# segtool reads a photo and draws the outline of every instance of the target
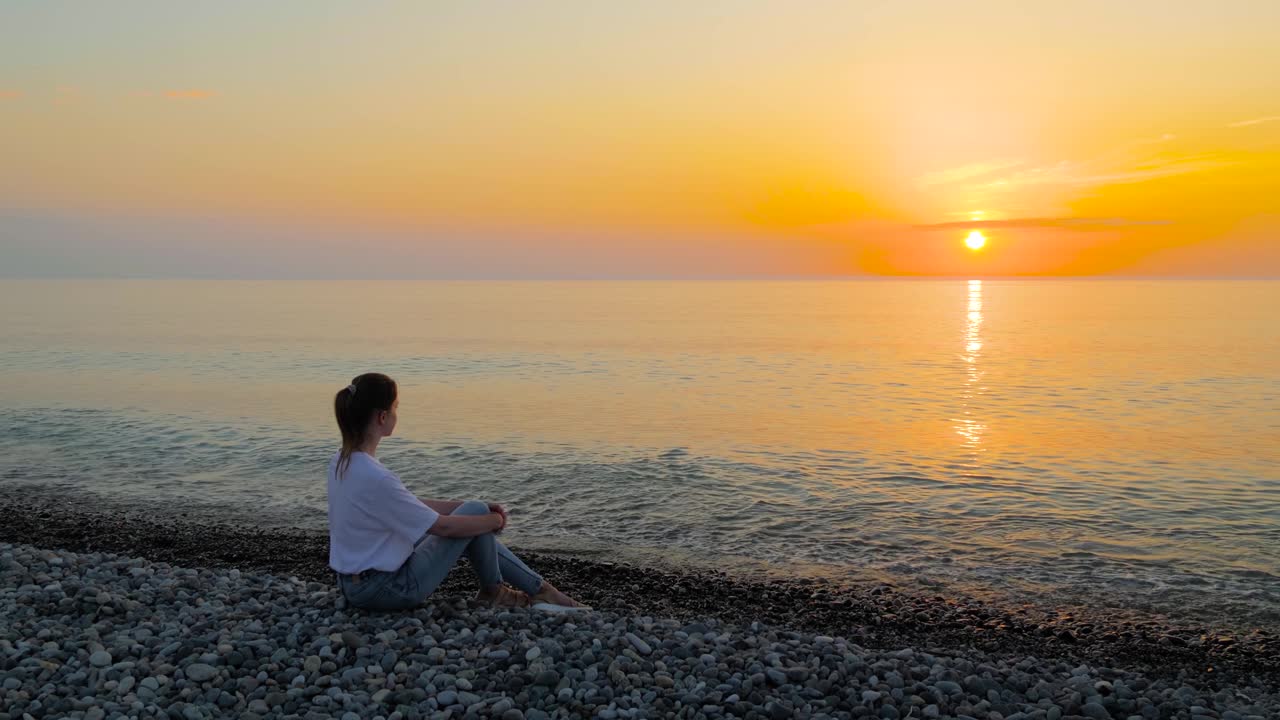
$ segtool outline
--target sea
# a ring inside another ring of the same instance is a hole
[[[858,280],[825,282],[265,282],[140,280],[0,280],[0,484],[82,501],[254,526],[326,527],[325,465],[339,444],[333,395],[361,372],[383,371],[400,385],[399,425],[377,454],[420,497],[501,502],[510,508],[509,545],[595,558],[775,577],[823,576],[850,583],[885,583],[926,593],[968,593],[1007,603],[1084,606],[1240,627],[1280,626],[1280,281],[1104,280]]]

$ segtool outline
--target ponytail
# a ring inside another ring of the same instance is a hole
[[[352,453],[366,442],[369,422],[377,412],[390,410],[397,397],[397,386],[394,380],[381,373],[367,373],[358,376],[346,387],[338,391],[334,400],[335,417],[342,435],[342,444],[338,464],[338,478],[342,476],[349,467]]]

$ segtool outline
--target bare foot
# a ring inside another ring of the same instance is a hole
[[[557,589],[548,582],[544,581],[542,586],[538,592],[532,596],[533,603],[547,603],[569,607],[580,607],[582,604]]]

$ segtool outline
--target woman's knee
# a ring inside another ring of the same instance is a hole
[[[488,514],[490,511],[486,503],[476,500],[469,500],[462,503],[454,510],[452,514],[457,515],[481,515]]]

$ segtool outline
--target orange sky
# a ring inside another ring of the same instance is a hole
[[[7,4],[0,11],[0,240],[5,275],[182,274],[257,274],[264,263],[289,257],[295,274],[329,276],[357,266],[376,277],[380,254],[399,276],[448,277],[657,277],[905,275],[1280,275],[1280,2],[1158,3],[924,2],[549,4],[470,3],[458,9],[399,2],[378,10],[320,2],[194,6],[164,2]],[[988,238],[984,250],[968,251],[962,241],[976,227]]]

